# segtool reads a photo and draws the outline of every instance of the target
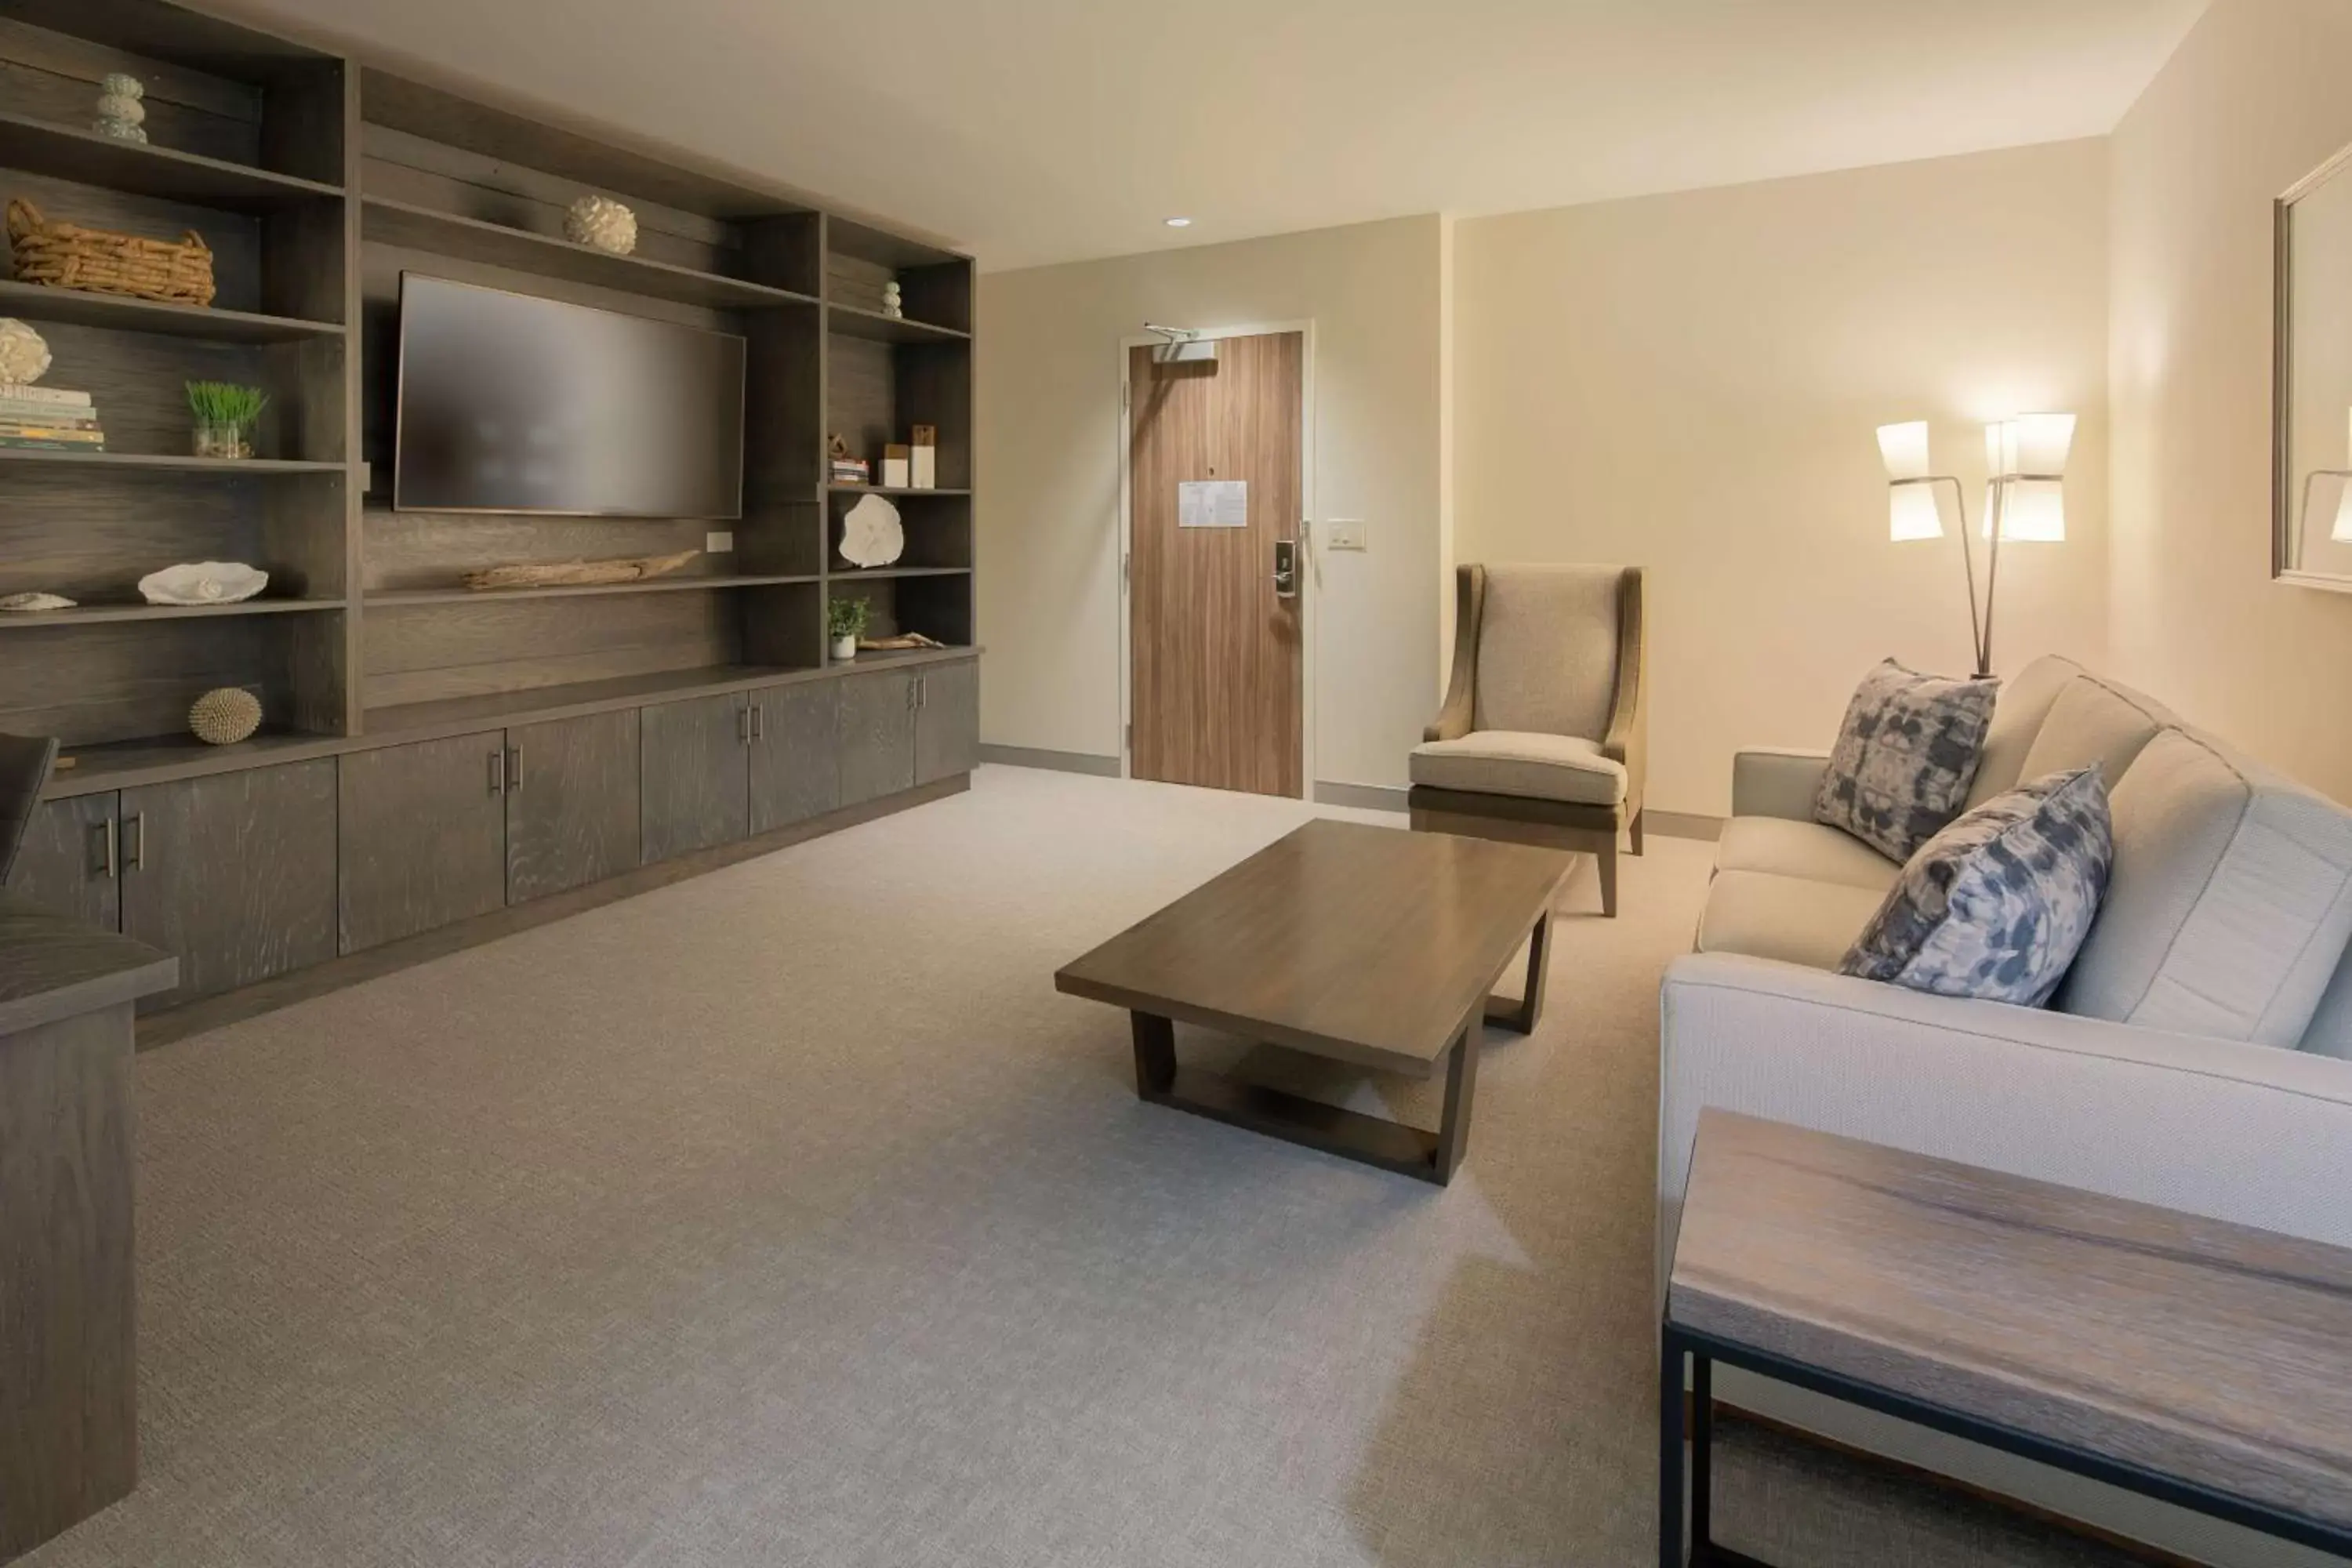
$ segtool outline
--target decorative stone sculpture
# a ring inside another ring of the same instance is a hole
[[[36,591],[0,596],[0,613],[37,613],[75,607],[76,602],[63,595]]]
[[[44,338],[22,320],[0,318],[0,386],[23,385],[37,381],[51,365],[51,355]]]
[[[138,78],[123,73],[111,73],[102,80],[94,129],[101,134],[122,141],[143,143],[149,142],[144,129],[143,84]]]
[[[251,737],[258,728],[263,714],[259,700],[247,690],[234,687],[211,689],[198,698],[190,710],[189,729],[200,740],[214,745],[233,744]]]
[[[578,198],[568,207],[563,231],[570,240],[620,256],[633,253],[637,238],[637,222],[632,210],[622,203],[602,195],[592,195]]]
[[[268,584],[269,574],[241,563],[205,562],[174,565],[142,578],[138,584],[142,596],[151,604],[182,605],[223,605],[242,602],[257,595]]]
[[[900,284],[894,279],[884,286],[882,300],[882,315],[891,319],[904,319]]]
[[[876,494],[862,497],[845,514],[840,552],[845,560],[860,568],[886,566],[898,560],[904,550],[904,532],[899,512],[887,500]]]

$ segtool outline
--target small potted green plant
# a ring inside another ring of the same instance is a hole
[[[865,631],[870,617],[870,605],[863,598],[835,598],[828,601],[826,622],[832,647],[832,657],[836,661],[849,661],[856,657],[859,637]]]
[[[269,399],[260,388],[219,382],[189,382],[184,387],[194,423],[194,452],[197,457],[238,459],[252,458],[251,434]]]

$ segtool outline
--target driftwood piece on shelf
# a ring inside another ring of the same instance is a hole
[[[857,647],[863,651],[882,651],[920,648],[940,648],[948,646],[921,633],[907,633],[885,638],[858,638]]]
[[[461,579],[466,586],[476,591],[551,586],[600,585],[646,580],[669,575],[703,552],[691,549],[666,555],[595,561],[574,560],[568,562],[501,565],[466,573]]]

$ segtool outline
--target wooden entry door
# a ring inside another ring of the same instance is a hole
[[[1131,766],[1138,778],[1288,796],[1302,793],[1302,618],[1307,566],[1297,542],[1302,508],[1303,333],[1284,332],[1219,340],[1215,362],[1158,363],[1151,347],[1136,346],[1129,355]],[[1188,481],[1240,480],[1246,486],[1244,526],[1181,526],[1180,487]],[[1276,542],[1291,547],[1290,595],[1276,593]]]

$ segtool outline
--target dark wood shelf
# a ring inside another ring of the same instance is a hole
[[[688,591],[712,591],[761,586],[816,584],[821,579],[813,574],[785,574],[694,575],[604,584],[555,585],[509,589],[475,590],[463,587],[447,588],[370,590],[362,598],[368,607],[484,603],[509,600]]]
[[[159,146],[124,142],[94,132],[0,110],[0,166],[122,193],[245,213],[268,213],[316,201],[341,199],[342,188]]]
[[[0,281],[0,313],[32,320],[225,342],[276,343],[343,335],[347,328],[341,324],[147,300],[14,281]]]
[[[510,690],[496,693],[368,709],[362,728],[370,737],[415,736],[415,732],[507,725],[728,692],[798,679],[814,679],[825,672],[814,668],[724,665]]]
[[[187,733],[69,748],[63,753],[76,764],[54,773],[43,798],[53,799],[245,769],[268,763],[290,762],[333,754],[349,745],[340,737],[297,731],[265,731],[244,742],[226,746],[210,745]]]
[[[926,488],[868,485],[851,482],[831,482],[824,487],[832,493],[855,495],[872,494],[892,497],[924,497],[928,496],[969,497],[972,493],[969,489],[931,487]]]
[[[941,663],[973,658],[984,650],[975,645],[956,645],[944,647],[888,650],[863,650],[852,660],[828,661],[828,672],[847,673],[860,668]]]
[[[347,602],[341,598],[261,597],[233,604],[188,605],[116,603],[77,605],[71,608],[39,612],[0,612],[0,632],[48,626],[326,612],[345,609]]]
[[[201,473],[230,477],[307,473],[343,473],[351,467],[343,463],[259,458],[243,459],[207,458],[187,456],[95,451],[88,452],[0,447],[0,463],[106,468],[167,473]]]
[[[749,310],[815,305],[813,296],[635,256],[615,255],[561,238],[370,195],[362,202],[362,233],[365,239],[607,289],[715,309]]]
[[[829,571],[829,581],[835,583],[855,580],[887,579],[941,576],[970,575],[973,569],[968,565],[959,566],[891,566],[873,568],[835,567]]]
[[[828,324],[833,332],[876,341],[897,343],[916,342],[970,342],[970,333],[908,318],[890,318],[878,312],[839,302],[827,304]]]

